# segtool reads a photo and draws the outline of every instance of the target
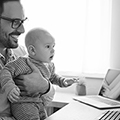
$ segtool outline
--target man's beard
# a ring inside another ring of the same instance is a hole
[[[5,48],[12,48],[13,49],[18,47],[18,44],[13,45],[15,44],[13,44],[11,38],[10,40],[10,35],[5,33],[3,30],[3,29],[0,28],[0,46],[3,46]]]

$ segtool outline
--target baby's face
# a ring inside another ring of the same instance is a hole
[[[35,47],[36,51],[36,58],[37,60],[42,62],[47,63],[51,62],[52,58],[53,60],[54,54],[55,50],[54,52],[55,41],[53,37],[48,35],[49,36],[44,37],[41,41],[41,39],[38,39],[36,42],[36,49]]]

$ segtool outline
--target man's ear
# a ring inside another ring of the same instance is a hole
[[[28,48],[28,53],[33,56],[36,54],[36,51],[34,46],[33,45],[29,45]]]

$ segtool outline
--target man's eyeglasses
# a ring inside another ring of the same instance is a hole
[[[13,29],[16,29],[20,27],[27,18],[26,16],[26,18],[22,20],[18,18],[12,18],[14,19],[2,16],[0,16],[0,18],[11,22],[12,23],[11,26]]]

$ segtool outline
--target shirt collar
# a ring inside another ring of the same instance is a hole
[[[34,59],[29,56],[28,56],[31,62],[35,64],[42,65],[43,63]]]

